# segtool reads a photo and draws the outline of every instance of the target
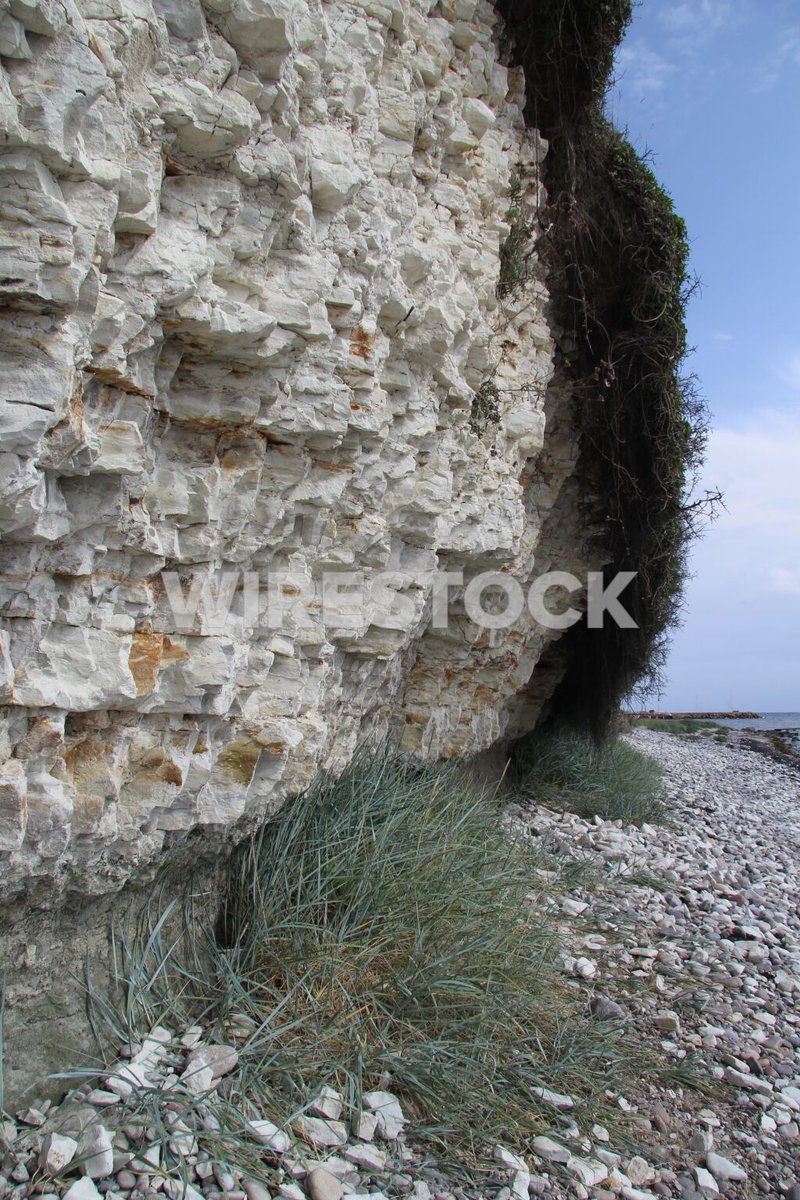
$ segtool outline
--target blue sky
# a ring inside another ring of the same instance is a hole
[[[727,508],[695,549],[683,625],[673,639],[664,694],[649,703],[660,708],[752,708],[765,711],[800,711],[800,2],[792,0],[642,0],[617,58],[616,85],[609,99],[609,111],[639,150],[650,150],[655,171],[687,221],[692,247],[692,266],[704,285],[688,311],[689,341],[697,349],[689,362],[711,407],[713,430],[708,449],[704,484],[724,490]]]

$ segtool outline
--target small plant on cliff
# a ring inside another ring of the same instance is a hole
[[[500,265],[498,282],[496,290],[498,298],[503,299],[511,295],[521,288],[530,279],[531,241],[533,226],[530,214],[525,205],[523,184],[519,174],[513,174],[510,186],[509,207],[506,220],[509,226],[509,232],[500,247]]]
[[[478,436],[482,436],[489,426],[497,426],[500,420],[500,391],[493,378],[489,378],[483,382],[473,397],[470,414],[469,425],[472,432]]]

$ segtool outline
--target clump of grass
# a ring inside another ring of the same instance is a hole
[[[666,819],[661,767],[622,739],[598,743],[586,735],[571,731],[534,732],[517,744],[514,759],[514,780],[518,791],[538,803],[569,809],[586,818],[597,816],[609,820],[621,820],[626,824],[659,823]]]
[[[712,737],[719,742],[726,742],[730,736],[730,729],[711,720],[684,718],[639,718],[635,724],[658,732],[665,731],[677,736],[692,737]]]
[[[555,942],[546,915],[529,901],[535,862],[529,847],[503,827],[499,801],[469,782],[455,767],[420,768],[386,753],[365,752],[338,779],[323,780],[267,827],[244,860],[230,915],[237,932],[233,956],[246,1010],[269,1024],[273,1078],[290,1105],[299,1103],[321,1081],[343,1088],[355,1101],[362,1087],[385,1077],[408,1100],[428,1134],[455,1140],[471,1158],[480,1144],[499,1138],[521,1146],[545,1124],[530,1094],[535,1085],[557,1086],[587,1103],[597,1102],[612,1070],[625,1059],[620,1046],[582,1019],[577,1002],[558,977]]]
[[[4,1070],[4,1052],[5,1048],[4,1041],[5,994],[5,976],[0,981],[0,1117],[5,1111],[4,1107],[5,1099]]]
[[[585,1015],[585,998],[561,975],[552,907],[554,861],[505,822],[500,801],[453,766],[420,768],[384,750],[362,751],[339,778],[325,777],[283,810],[241,853],[226,908],[216,930],[202,913],[189,916],[181,947],[160,921],[145,939],[145,963],[133,953],[124,974],[137,996],[125,1007],[125,1030],[134,1024],[137,1005],[148,1023],[161,1016],[201,1018],[215,1037],[238,1037],[239,1070],[228,1082],[220,1135],[229,1161],[235,1152],[242,1111],[289,1122],[324,1084],[335,1086],[356,1107],[364,1090],[385,1086],[401,1095],[419,1138],[428,1139],[455,1172],[475,1170],[496,1140],[525,1153],[533,1136],[552,1126],[553,1116],[531,1094],[540,1085],[573,1095],[580,1119],[609,1118],[606,1089],[611,1078],[617,1088],[644,1068],[641,1049]],[[548,883],[537,883],[544,864]]]

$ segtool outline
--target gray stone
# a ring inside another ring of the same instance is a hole
[[[548,1161],[559,1163],[566,1163],[570,1157],[570,1153],[568,1149],[554,1140],[546,1136],[541,1135],[534,1138],[532,1144],[533,1152],[538,1156]]]
[[[656,1014],[654,1021],[656,1028],[663,1032],[670,1034],[676,1034],[680,1033],[680,1020],[678,1016],[675,1012],[669,1011]]]
[[[591,1014],[595,1019],[603,1021],[621,1021],[625,1019],[626,1014],[624,1008],[615,1001],[597,992],[592,998],[590,1004],[590,1008]]]
[[[273,1123],[265,1119],[247,1121],[247,1128],[255,1139],[277,1154],[284,1154],[289,1150],[291,1143],[286,1133]]]
[[[70,1137],[54,1132],[47,1135],[43,1142],[39,1157],[40,1169],[51,1175],[60,1175],[73,1159],[78,1149],[78,1142]]]
[[[306,1183],[311,1200],[341,1200],[343,1189],[339,1180],[328,1171],[322,1168],[316,1168],[309,1173]]]
[[[233,1047],[222,1045],[205,1045],[191,1049],[186,1060],[186,1071],[195,1071],[207,1068],[211,1069],[212,1079],[216,1080],[228,1074],[235,1069],[238,1062],[238,1051]]]
[[[766,1095],[771,1095],[773,1091],[772,1085],[766,1080],[754,1075],[746,1073],[730,1067],[725,1067],[724,1078],[730,1083],[739,1088],[746,1089]]]
[[[735,1163],[713,1151],[709,1151],[706,1155],[706,1166],[718,1183],[725,1184],[729,1182],[744,1182],[747,1177],[746,1171]]]
[[[105,1179],[114,1172],[114,1148],[110,1133],[104,1126],[97,1124],[88,1126],[82,1134],[78,1147],[78,1155],[81,1160],[81,1168],[85,1174],[93,1179]]]
[[[393,1094],[382,1091],[364,1093],[363,1100],[365,1107],[377,1116],[377,1130],[379,1135],[386,1140],[396,1140],[401,1134],[406,1123],[399,1100]]]
[[[85,1176],[70,1185],[63,1194],[63,1200],[100,1200],[101,1193],[99,1192],[93,1179],[89,1176]]]

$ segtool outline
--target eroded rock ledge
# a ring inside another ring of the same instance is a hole
[[[328,763],[344,763],[366,731],[400,730],[407,749],[428,756],[468,755],[533,722],[554,681],[528,683],[551,633],[529,619],[489,634],[457,614],[446,633],[431,629],[431,582],[436,570],[508,569],[523,582],[552,565],[580,569],[582,530],[568,484],[577,451],[565,409],[549,390],[553,349],[534,249],[544,143],[522,119],[524,79],[499,61],[495,10],[484,0],[77,0],[10,0],[1,19],[3,157],[0,457],[2,740],[0,855],[3,895],[50,902],[66,890],[111,893],[171,840],[199,827],[238,837]],[[317,586],[323,570],[394,571],[396,589],[408,600],[402,620],[371,606],[357,628],[323,614],[315,594],[281,623],[247,623],[238,608],[221,632],[198,618],[189,631],[177,627],[161,574],[242,570],[262,580],[277,569],[301,572]],[[528,217],[525,292],[496,297],[513,182]],[[497,409],[484,418],[475,399],[489,380]]]

